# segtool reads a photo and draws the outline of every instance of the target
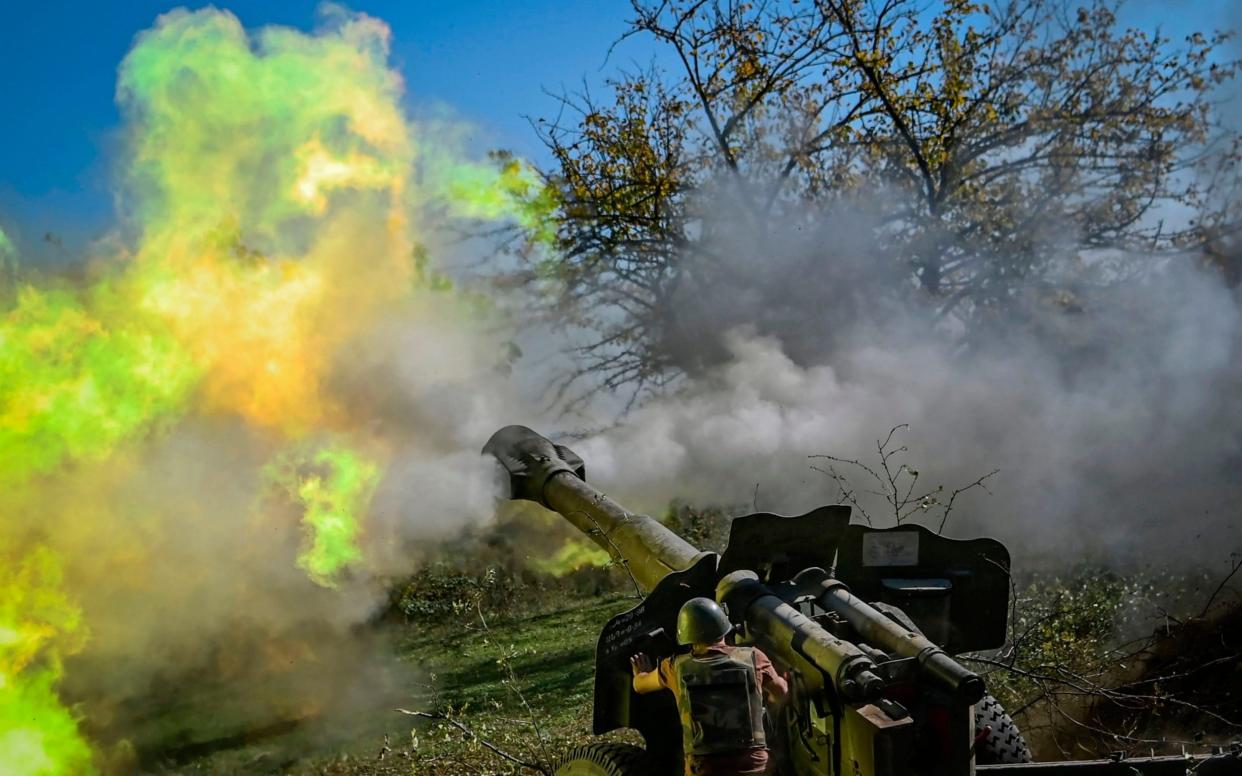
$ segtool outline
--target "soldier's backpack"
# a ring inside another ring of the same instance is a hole
[[[686,755],[704,755],[725,753],[764,747],[766,743],[764,734],[762,697],[758,687],[753,648],[730,648],[729,654],[713,654],[702,658],[684,654],[676,658],[673,665],[678,684],[677,703],[683,726],[683,747]]]

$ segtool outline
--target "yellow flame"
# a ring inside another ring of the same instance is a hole
[[[346,188],[388,190],[399,193],[401,189],[400,171],[387,168],[378,158],[353,151],[341,156],[331,155],[317,136],[297,149],[295,153],[301,172],[294,185],[294,197],[306,204],[314,213],[323,213],[329,204],[327,194],[334,190]]]

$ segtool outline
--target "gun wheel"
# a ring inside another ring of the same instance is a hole
[[[646,762],[646,752],[640,747],[628,744],[610,743],[596,743],[575,747],[560,760],[554,771],[554,776],[644,776],[650,772]]]
[[[999,702],[990,695],[985,695],[975,708],[975,725],[976,737],[990,727],[987,736],[980,741],[975,750],[977,764],[1003,764],[1028,763],[1032,761],[1032,755],[1019,729]]]

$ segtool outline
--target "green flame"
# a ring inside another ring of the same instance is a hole
[[[296,562],[319,585],[334,588],[342,571],[357,564],[363,557],[358,544],[362,518],[365,514],[379,479],[379,466],[340,444],[333,444],[312,452],[300,450],[285,454],[268,467],[269,479],[288,494],[302,510],[302,522],[308,535]]]
[[[79,650],[87,637],[79,609],[61,592],[61,570],[54,554],[45,547],[37,547],[15,562],[8,551],[0,555],[5,558],[6,579],[0,582],[0,771],[9,776],[50,776],[95,773],[90,748],[80,733],[76,717],[59,700],[55,689],[62,672],[61,655]]]
[[[451,165],[446,173],[445,193],[448,201],[454,203],[456,213],[465,217],[492,220],[511,219],[517,223],[529,241],[548,247],[554,247],[557,227],[556,214],[561,201],[555,188],[543,181],[537,171],[527,163],[506,153],[495,153],[492,164],[460,163]]]
[[[593,544],[570,537],[551,557],[532,558],[532,565],[539,571],[556,576],[562,576],[576,570],[587,567],[605,567],[612,561],[607,551]]]
[[[0,462],[0,482],[20,481],[33,474],[49,472],[68,460],[97,460],[109,454],[119,443],[145,431],[157,419],[179,412],[196,380],[197,370],[175,340],[163,329],[144,319],[108,322],[97,310],[110,306],[108,286],[98,288],[87,306],[77,294],[60,290],[42,290],[27,286],[20,291],[15,306],[0,318]]]

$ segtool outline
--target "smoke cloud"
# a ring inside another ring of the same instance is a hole
[[[1237,293],[1190,258],[1122,274],[1115,256],[1076,270],[1082,281],[1065,283],[1072,300],[1019,299],[1013,313],[965,336],[918,301],[894,302],[900,280],[877,247],[865,241],[873,210],[856,204],[771,224],[758,239],[728,196],[716,195],[704,208],[705,254],[725,262],[721,285],[688,284],[684,363],[700,364],[674,394],[649,403],[617,426],[576,445],[595,481],[634,508],[660,512],[671,498],[795,513],[841,498],[838,482],[820,471],[828,462],[807,457],[824,453],[879,466],[876,443],[901,423],[891,448],[908,447],[891,465],[906,463],[919,474],[918,490],[945,485],[944,496],[997,468],[987,487],[962,494],[946,525],[946,534],[963,537],[991,535],[1011,545],[1018,567],[1090,558],[1120,563],[1189,562],[1214,567],[1242,546],[1242,526],[1238,518],[1242,314]],[[878,485],[852,466],[836,464],[877,524],[891,524],[893,511],[867,492]],[[928,509],[921,520],[938,529],[941,511]]]

